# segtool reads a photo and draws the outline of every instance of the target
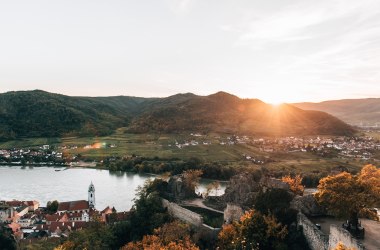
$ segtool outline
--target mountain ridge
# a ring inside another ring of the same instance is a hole
[[[293,103],[293,105],[306,110],[317,110],[329,113],[350,124],[355,126],[359,126],[364,125],[371,126],[380,125],[380,98],[364,98],[362,99],[350,99],[332,100],[320,102],[311,102]]]
[[[356,131],[338,119],[326,113],[315,111],[306,111],[290,105],[283,105],[276,108],[257,99],[242,99],[236,96],[222,91],[206,96],[201,96],[190,93],[178,94],[163,98],[147,98],[131,96],[89,97],[68,96],[39,90],[32,91],[14,91],[0,94],[0,139],[5,140],[23,137],[53,137],[73,135],[83,136],[111,134],[117,127],[127,127],[129,132],[138,133],[158,132],[163,133],[175,133],[190,131],[241,133],[266,135],[293,134],[316,134],[351,135]]]

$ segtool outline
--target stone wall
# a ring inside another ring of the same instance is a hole
[[[359,250],[365,250],[364,246],[351,236],[351,234],[346,230],[336,225],[332,225],[330,226],[329,245],[329,249],[333,249],[337,246],[339,242],[342,242],[345,246],[349,248],[353,248]]]
[[[174,217],[187,223],[196,227],[202,227],[203,223],[203,217],[200,215],[194,212],[180,206],[175,203],[169,201],[165,199],[162,199],[163,207],[168,209],[168,213]]]
[[[328,250],[329,242],[328,236],[326,235],[320,230],[303,214],[302,213],[298,213],[297,220],[297,224],[298,226],[302,226],[303,233],[309,245],[310,249],[315,250]]]

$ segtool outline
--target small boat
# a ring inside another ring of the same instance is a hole
[[[61,171],[60,169],[55,169],[56,172]]]

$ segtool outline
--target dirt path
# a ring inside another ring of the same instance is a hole
[[[218,210],[217,210],[207,206],[203,203],[203,199],[196,198],[198,199],[187,200],[182,203],[185,205],[189,205],[203,208],[219,213],[223,214],[225,212]]]

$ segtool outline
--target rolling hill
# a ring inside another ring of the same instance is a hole
[[[0,138],[4,140],[22,137],[50,137],[74,135],[101,135],[110,133],[118,127],[127,125],[130,120],[133,116],[136,107],[141,100],[134,97],[116,97],[102,98],[80,97],[72,97],[37,90],[31,91],[8,92],[0,95]]]
[[[318,103],[312,103],[308,102],[304,103],[299,103],[291,104],[302,109],[309,110],[317,110],[329,113],[350,124],[358,126],[371,126],[380,125],[380,98],[369,98],[365,99],[349,99],[330,101],[326,101]]]
[[[131,132],[145,133],[151,131],[170,133],[184,131],[239,133],[266,135],[303,135],[322,134],[351,135],[354,131],[352,128],[338,119],[326,113],[317,111],[305,111],[290,105],[282,105],[278,107],[274,107],[257,99],[242,99],[224,92],[220,92],[207,96],[198,96],[191,94],[184,94],[156,100],[145,104],[144,111],[137,117],[133,119],[129,127]]]
[[[132,133],[145,133],[149,132],[168,133],[178,133],[186,131],[238,133],[269,135],[307,135],[318,134],[349,135],[355,132],[352,128],[338,119],[326,113],[317,111],[306,111],[291,105],[285,105],[274,107],[256,99],[242,99],[224,92],[220,92],[207,96],[198,96],[190,93],[174,95],[166,98],[145,98],[124,96],[106,97],[72,97],[37,90],[31,91],[8,92],[0,95],[0,139],[5,140],[23,137],[52,137],[78,135],[103,135],[112,133],[117,127],[128,127],[128,131]]]

